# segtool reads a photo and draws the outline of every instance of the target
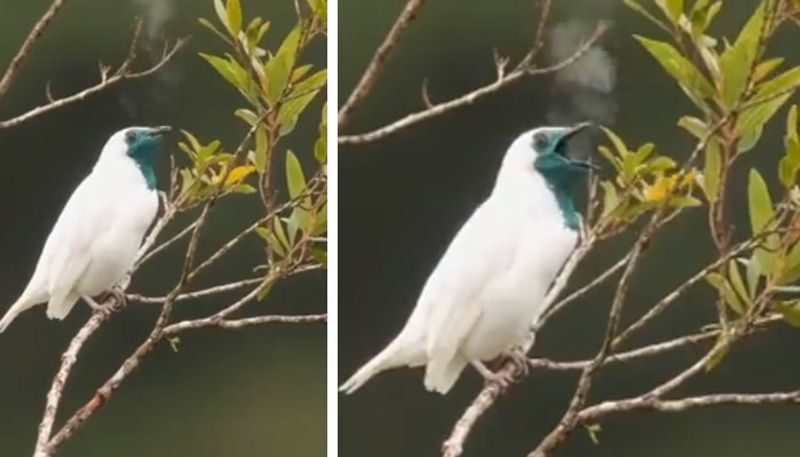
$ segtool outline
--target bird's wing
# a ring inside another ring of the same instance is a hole
[[[483,311],[482,293],[502,278],[513,262],[516,237],[511,233],[513,225],[497,219],[489,205],[485,204],[477,209],[453,240],[426,284],[418,304],[427,320],[427,351],[432,363],[447,364],[457,353],[462,343],[480,317]]]
[[[63,300],[87,268],[91,259],[92,244],[112,223],[109,211],[113,192],[98,187],[89,174],[81,183],[72,194],[58,218],[46,241],[34,275],[50,293],[50,299],[57,301]]]

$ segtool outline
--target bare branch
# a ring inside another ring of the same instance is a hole
[[[66,0],[54,0],[48,9],[44,14],[36,23],[13,58],[5,72],[0,80],[0,99],[7,93],[14,81],[25,60],[31,51],[35,43],[43,34],[55,16],[63,5]]]
[[[624,412],[640,409],[654,410],[660,412],[682,412],[692,409],[723,405],[755,405],[778,404],[800,404],[800,389],[795,391],[756,394],[734,393],[711,394],[700,396],[688,397],[676,400],[663,400],[651,397],[638,397],[629,401],[615,401],[605,402],[584,410],[580,415],[582,421],[593,421],[599,418],[613,413]]]
[[[327,322],[327,314],[315,314],[313,315],[270,315],[236,319],[232,320],[207,318],[183,321],[169,326],[164,330],[167,335],[173,335],[191,329],[210,328],[233,329],[238,329],[249,326],[276,323],[289,323],[293,324],[323,322]]]
[[[509,73],[502,75],[493,82],[461,96],[432,106],[406,116],[385,126],[366,133],[347,136],[339,136],[338,145],[347,145],[362,144],[380,140],[401,130],[416,124],[444,114],[456,109],[473,104],[478,100],[489,95],[493,94],[522,79],[529,76],[536,76],[554,73],[567,67],[582,57],[603,35],[608,27],[603,23],[597,25],[592,35],[570,56],[565,59],[550,66],[538,68],[532,66],[518,67]]]
[[[367,96],[371,91],[380,75],[383,68],[400,39],[401,35],[410,24],[424,4],[426,0],[409,0],[377,50],[353,91],[338,112],[338,123],[339,129],[345,129],[357,107]]]
[[[129,53],[125,60],[115,72],[109,76],[106,71],[101,70],[100,81],[94,85],[71,95],[50,100],[45,104],[34,108],[24,113],[0,122],[0,129],[5,129],[16,126],[43,114],[63,107],[72,103],[84,100],[89,97],[124,81],[148,76],[159,70],[170,61],[181,48],[188,42],[188,38],[180,38],[156,64],[146,69],[136,72],[129,71],[136,53]],[[141,23],[137,23],[131,49],[133,49],[138,38],[138,30]]]
[[[179,294],[174,299],[176,302],[194,299],[231,291],[257,284],[263,281],[263,278],[259,277],[237,281],[223,285],[215,286],[192,292]],[[141,303],[158,304],[162,304],[166,302],[169,297],[149,297],[136,294],[126,294],[127,299]]]
[[[95,312],[74,337],[61,358],[61,365],[55,377],[47,396],[44,416],[39,426],[34,457],[46,457],[50,455],[46,450],[49,438],[51,434],[61,397],[71,370],[77,359],[78,354],[85,343],[96,331],[111,316],[111,312]]]

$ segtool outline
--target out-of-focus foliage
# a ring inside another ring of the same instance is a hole
[[[325,264],[325,236],[327,226],[326,161],[326,107],[312,115],[319,116],[319,137],[310,156],[315,158],[314,168],[304,168],[297,156],[285,146],[301,116],[311,114],[306,109],[327,84],[327,70],[303,62],[304,53],[315,40],[324,39],[326,34],[326,0],[310,0],[298,12],[298,21],[276,49],[267,49],[263,43],[270,29],[270,21],[260,17],[245,20],[240,0],[214,0],[216,20],[200,19],[200,23],[216,35],[230,47],[224,55],[200,54],[241,96],[244,105],[233,113],[248,128],[248,135],[238,147],[225,148],[218,139],[205,144],[190,132],[183,132],[185,141],[179,144],[191,161],[191,166],[180,170],[180,186],[173,190],[180,205],[192,206],[212,198],[236,194],[260,198],[264,211],[256,232],[264,241],[267,267],[265,275],[279,276],[309,262]],[[276,185],[278,172],[285,177],[286,188],[279,190]],[[281,154],[286,164],[283,171],[274,165]],[[265,288],[259,296],[264,297],[270,288]]]
[[[625,4],[641,14],[669,35],[669,41],[640,36],[635,37],[674,81],[698,111],[679,117],[677,124],[694,138],[696,147],[685,166],[678,171],[675,158],[658,155],[650,142],[632,152],[618,136],[607,130],[613,148],[601,146],[599,151],[613,166],[617,174],[616,179],[600,182],[603,194],[600,222],[617,228],[631,223],[648,210],[665,205],[677,212],[684,208],[704,205],[708,215],[709,232],[722,260],[718,269],[705,278],[718,291],[720,327],[727,330],[720,335],[720,344],[727,345],[731,338],[774,309],[783,313],[789,323],[800,324],[800,301],[783,296],[800,277],[800,189],[797,185],[797,173],[800,168],[797,106],[791,107],[786,118],[785,155],[773,170],[750,169],[747,183],[733,182],[732,170],[737,160],[757,146],[765,128],[800,85],[800,66],[781,70],[784,58],[766,55],[769,44],[779,28],[796,20],[800,5],[797,1],[767,0],[759,3],[734,39],[712,36],[708,30],[723,7],[723,1],[655,0],[654,7],[627,0]],[[733,186],[747,186],[747,207],[751,224],[746,237],[731,230],[729,191]],[[783,187],[772,195],[763,177],[763,173],[775,173]],[[728,255],[743,243],[750,243],[747,255]],[[703,192],[704,204],[691,193],[696,186]]]

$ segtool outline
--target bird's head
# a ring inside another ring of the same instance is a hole
[[[567,144],[575,135],[591,126],[589,121],[572,126],[550,126],[537,128],[522,134],[512,144],[508,151],[504,160],[503,167],[512,173],[521,171],[526,174],[537,173],[544,177],[549,185],[560,190],[567,190],[580,179],[586,176],[589,170],[597,168],[591,162],[567,157]]]
[[[547,189],[554,195],[567,227],[577,230],[579,223],[579,217],[570,193],[571,187],[588,175],[588,171],[596,167],[589,161],[570,158],[567,154],[567,144],[575,135],[589,127],[591,123],[582,123],[569,127],[556,127],[552,126],[537,128],[522,134],[512,144],[505,156],[495,187],[494,193],[513,195],[530,195],[538,189]]]
[[[123,129],[113,134],[107,142],[101,154],[101,161],[117,161],[121,159],[132,160],[141,171],[146,179],[149,188],[154,189],[156,185],[155,176],[155,161],[162,144],[163,136],[172,130],[170,126],[160,126],[158,127],[131,127]]]

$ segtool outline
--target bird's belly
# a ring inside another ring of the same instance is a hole
[[[462,346],[462,354],[469,360],[490,360],[510,350],[521,342],[533,324],[542,314],[546,293],[561,267],[569,255],[577,239],[575,232],[558,227],[548,232],[540,229],[536,240],[519,246],[516,259],[503,275],[503,279],[497,281],[481,295],[481,314]]]
[[[532,291],[533,293],[524,297],[499,297],[486,305],[481,316],[464,342],[462,349],[463,355],[469,360],[491,360],[504,353],[509,351],[523,339],[534,320],[540,312],[543,294]]]
[[[108,290],[123,278],[135,260],[141,238],[136,239],[131,236],[105,236],[96,243],[93,247],[89,266],[76,285],[76,291],[81,295],[94,296]]]

